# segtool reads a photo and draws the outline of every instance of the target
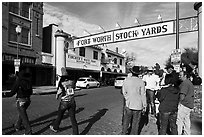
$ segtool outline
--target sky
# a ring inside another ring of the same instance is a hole
[[[158,22],[158,15],[161,15],[163,21],[176,19],[176,2],[137,2],[131,1],[133,2],[44,2],[44,6],[43,27],[47,26],[53,23],[59,25],[59,28],[68,33],[75,36],[80,37],[85,36],[90,34],[84,33],[84,29],[85,30],[92,34],[103,32],[103,30],[99,30],[99,25],[106,31],[117,29],[116,26],[116,22],[118,22],[122,28],[130,27],[135,25],[134,21],[136,17],[142,25],[146,24]],[[172,51],[176,48],[176,35],[169,35],[167,36],[163,36],[151,38],[121,42],[110,44],[106,44],[108,48],[114,51],[118,47],[120,52],[125,51],[129,54],[133,54],[136,58],[135,65],[154,66],[157,62],[163,68]],[[197,48],[198,38],[198,32],[197,31],[193,32],[180,34],[179,41],[179,46],[183,52],[183,48]],[[179,18],[183,18],[187,17],[196,16],[198,12],[193,9],[194,2],[179,2]]]

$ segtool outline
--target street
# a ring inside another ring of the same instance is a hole
[[[78,123],[79,131],[80,135],[119,135],[121,132],[122,107],[123,102],[122,101],[123,99],[120,93],[120,89],[116,89],[113,87],[103,87],[99,88],[84,89],[76,91],[75,97],[77,106],[76,111],[76,118]],[[32,129],[34,134],[39,135],[64,135],[68,134],[68,135],[72,134],[71,122],[68,117],[68,113],[66,112],[60,126],[60,131],[57,133],[52,132],[49,128],[49,126],[54,119],[56,118],[57,114],[57,110],[59,103],[59,101],[55,99],[55,94],[48,94],[46,95],[33,95],[31,99],[32,101],[30,106],[27,110]],[[17,117],[17,113],[15,105],[15,97],[10,98],[2,98],[2,135],[9,134],[19,135],[24,134],[24,131],[15,132],[12,126],[12,124],[16,121]],[[157,129],[156,122],[149,118],[149,123],[142,128],[141,135],[158,135]]]

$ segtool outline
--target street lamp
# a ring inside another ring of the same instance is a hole
[[[15,73],[16,75],[16,72],[19,72],[20,60],[19,58],[18,60],[18,53],[19,55],[18,51],[19,53],[18,47],[19,49],[19,37],[21,33],[22,28],[21,27],[20,25],[17,25],[16,29],[17,37],[17,59],[14,59]]]

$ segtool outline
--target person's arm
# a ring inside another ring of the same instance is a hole
[[[188,90],[188,87],[185,83],[184,81],[180,86],[180,90],[179,99],[179,103],[183,100],[184,100],[185,97]]]
[[[141,94],[143,106],[143,111],[146,111],[147,103],[146,99],[146,95],[145,86],[143,82],[142,85],[140,89],[141,90]]]
[[[179,96],[179,101],[180,103],[183,99],[184,101],[184,99],[186,95],[182,93],[180,93]]]
[[[61,80],[60,81],[58,85],[56,97],[57,100],[62,93],[62,88],[63,86]]]
[[[16,94],[19,87],[19,81],[17,80],[14,84],[10,92],[5,92],[4,95],[6,97],[11,97]]]

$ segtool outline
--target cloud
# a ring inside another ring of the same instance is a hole
[[[68,12],[67,11],[63,11],[63,9],[59,9],[55,7],[48,4],[44,4],[44,17],[43,26],[48,26],[50,24],[54,23],[60,26],[58,27],[61,28],[66,32],[70,33],[70,34],[78,36],[78,37],[83,36],[84,36],[83,30],[84,31],[85,27],[88,32],[89,30],[91,34],[92,32],[94,27],[96,31],[97,29],[99,27],[93,24],[89,24],[84,22],[78,18],[74,16]]]
[[[134,20],[137,16],[141,24],[146,24],[156,22],[158,22],[157,16],[161,13],[163,20],[175,19],[175,3],[149,3],[151,2],[143,3],[140,2],[136,3],[128,3],[124,4],[120,3],[114,3],[113,5],[109,5],[109,3],[98,4],[94,7],[90,7],[86,3],[86,6],[81,9],[81,11],[74,12],[67,10],[71,4],[66,3],[58,8],[47,3],[44,4],[44,21],[43,27],[53,23],[57,24],[66,32],[79,37],[86,35],[83,33],[84,29],[85,29],[91,33],[99,33],[98,26],[97,24],[102,25],[105,29],[110,30],[114,29],[115,22],[119,19],[122,26],[126,27],[134,25]],[[136,57],[136,64],[141,65],[152,66],[158,63],[163,67],[165,62],[169,57],[172,50],[176,48],[176,39],[175,35],[170,35],[168,36],[156,37],[152,38],[136,40],[129,41],[110,44],[107,44],[109,48],[115,51],[115,47],[119,47],[119,51],[125,49],[129,53],[134,52]],[[180,48],[191,47],[197,47],[197,32],[191,32],[193,33],[180,34]],[[186,10],[180,9],[182,15],[187,14],[191,15],[190,10],[184,9]],[[181,7],[184,7],[188,4],[181,4]],[[80,7],[76,8],[80,10]],[[79,14],[84,13],[80,16]],[[88,8],[88,11],[85,9]]]

